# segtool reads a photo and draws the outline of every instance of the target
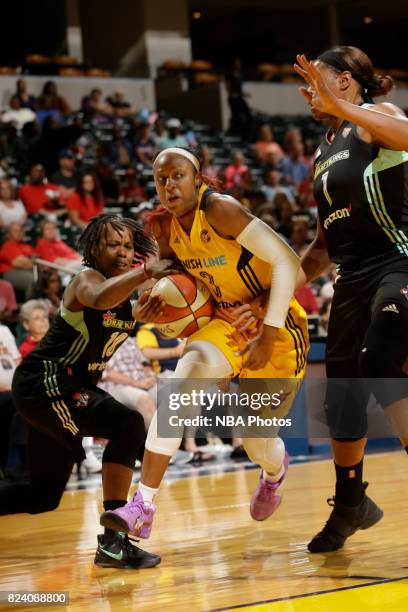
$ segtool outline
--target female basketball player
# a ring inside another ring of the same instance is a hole
[[[205,283],[213,295],[216,306],[216,315],[208,325],[189,337],[185,351],[175,371],[175,378],[187,382],[197,378],[210,380],[239,375],[245,378],[284,379],[284,397],[280,408],[286,415],[295,396],[305,367],[308,344],[306,315],[293,297],[299,262],[297,256],[266,224],[255,218],[232,197],[219,194],[206,183],[200,172],[200,161],[193,153],[180,148],[167,148],[156,157],[153,167],[154,178],[161,206],[151,219],[153,229],[159,242],[161,257],[176,257],[188,272]],[[147,439],[140,484],[134,499],[125,508],[105,512],[100,519],[103,525],[149,537],[154,509],[153,501],[170,459],[179,447],[181,438],[164,439],[157,436],[157,415],[152,422]],[[281,500],[278,490],[288,468],[283,441],[272,430],[269,438],[248,438],[244,440],[245,450],[252,461],[262,467],[260,480],[251,502],[251,516],[256,520],[264,520],[274,512]],[[247,337],[238,335],[230,323],[235,306],[252,300],[270,287],[269,297],[261,333],[251,341],[247,356],[240,353],[240,345]]]
[[[135,221],[111,215],[102,215],[91,220],[80,239],[84,262],[89,268],[78,274],[65,290],[60,310],[47,334],[36,349],[27,356],[15,372],[12,389],[15,404],[29,425],[28,453],[30,473],[29,483],[12,483],[0,488],[0,515],[26,512],[34,514],[57,508],[74,464],[83,455],[82,436],[99,436],[109,440],[103,455],[103,478],[104,508],[112,509],[126,503],[136,457],[144,442],[144,423],[140,414],[129,409],[95,386],[108,360],[125,340],[135,325],[135,319],[148,320],[157,315],[162,306],[161,300],[144,299],[133,307],[128,297],[149,276],[157,278],[171,272],[168,259],[131,269],[136,253],[143,257],[153,254],[156,248],[154,240],[143,232]],[[160,557],[132,546],[127,537],[105,529],[105,534],[99,537],[95,561],[97,565],[124,568],[152,567],[160,562]]]
[[[370,98],[388,93],[392,86],[392,78],[375,74],[370,59],[359,49],[352,47],[336,47],[311,62],[303,55],[298,55],[295,70],[309,85],[301,89],[315,118],[330,126],[315,155],[314,186],[319,209],[318,233],[302,259],[300,284],[313,280],[323,272],[331,260],[339,265],[339,278],[336,283],[329,325],[326,360],[328,381],[326,411],[333,438],[332,445],[337,479],[333,510],[323,530],[308,545],[310,552],[327,552],[341,548],[346,539],[358,529],[366,529],[381,519],[383,513],[366,494],[362,474],[366,427],[365,410],[369,392],[373,392],[394,421],[405,401],[405,419],[407,410],[408,380],[402,369],[408,349],[408,121],[400,109],[390,103],[372,104]],[[365,386],[355,378],[359,376],[369,380]]]

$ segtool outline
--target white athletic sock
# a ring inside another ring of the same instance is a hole
[[[158,492],[158,488],[152,488],[145,485],[141,482],[140,482],[138,487],[138,491],[140,492],[145,503],[152,504],[153,502],[154,497],[157,493]]]
[[[284,466],[282,462],[282,465],[280,469],[276,474],[272,474],[268,473],[264,470],[263,471],[263,478],[271,482],[276,482],[280,480],[284,473]]]

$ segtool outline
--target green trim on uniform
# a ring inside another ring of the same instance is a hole
[[[60,314],[63,320],[72,327],[80,334],[73,343],[67,354],[59,360],[64,366],[72,365],[76,362],[84,351],[89,342],[89,332],[84,319],[84,311],[74,312],[67,309],[61,301]]]
[[[376,222],[381,228],[392,242],[396,244],[399,251],[408,256],[408,238],[405,233],[397,228],[393,220],[388,212],[382,195],[378,173],[402,164],[408,162],[408,152],[404,151],[397,151],[389,149],[380,148],[377,156],[372,163],[368,165],[364,172],[363,178],[367,197],[371,211]]]

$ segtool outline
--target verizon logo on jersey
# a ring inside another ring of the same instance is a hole
[[[340,219],[347,218],[345,217],[350,217],[351,209],[352,209],[351,204],[348,207],[336,210],[327,217],[324,222],[324,228],[327,230],[328,227],[334,222]]]

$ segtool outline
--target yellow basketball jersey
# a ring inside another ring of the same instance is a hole
[[[204,283],[209,289],[215,301],[217,309],[221,311],[228,317],[228,311],[254,299],[264,290],[269,288],[271,279],[272,271],[271,265],[258,258],[233,239],[227,239],[220,236],[209,224],[206,217],[206,202],[208,197],[213,191],[204,184],[199,188],[198,203],[192,227],[189,236],[174,216],[172,220],[169,244],[187,272]]]

